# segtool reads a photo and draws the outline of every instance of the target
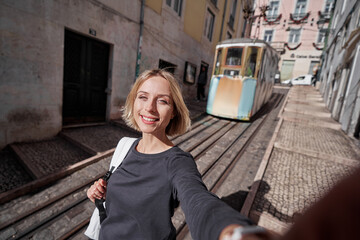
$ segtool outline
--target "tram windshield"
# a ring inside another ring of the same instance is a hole
[[[224,71],[224,75],[235,76],[239,75],[239,70],[235,70],[225,69]]]
[[[248,51],[246,63],[246,67],[245,76],[252,77],[254,77],[256,68],[257,56],[258,52],[258,48],[256,47],[250,47]]]
[[[225,65],[241,65],[241,60],[242,56],[243,48],[235,47],[233,48],[228,48],[227,52],[226,61]]]

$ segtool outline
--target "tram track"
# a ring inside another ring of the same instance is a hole
[[[58,182],[59,186],[55,185],[51,196],[45,201],[40,201],[33,206],[29,206],[26,211],[19,213],[13,209],[20,205],[29,205],[31,201],[27,198],[20,199],[16,202],[0,209],[0,215],[13,220],[4,222],[3,218],[0,218],[0,238],[5,237],[4,239],[28,239],[38,237],[51,233],[54,239],[85,239],[83,233],[89,221],[90,216],[94,206],[87,198],[86,193],[87,188],[97,179],[101,177],[106,171],[110,161],[110,156],[100,161],[78,171],[76,175],[81,175],[76,178],[73,174],[63,181]],[[211,191],[216,193],[216,191],[231,171],[232,167],[239,158],[261,127],[261,125],[267,118],[266,112],[259,120],[252,123],[219,119],[211,116],[207,116],[193,124],[192,130],[180,136],[173,138],[172,141],[184,150],[189,152],[193,155],[200,172],[203,177],[204,182]],[[177,230],[178,235],[177,239],[184,239],[188,234],[184,215],[180,207],[176,211],[173,218],[173,223]],[[275,98],[270,101],[268,105],[277,106],[283,97],[275,94]],[[68,185],[71,183],[72,186],[60,193],[53,193],[62,184]],[[88,179],[79,183],[77,181],[81,177]],[[92,176],[85,176],[87,172],[91,172]],[[40,194],[39,198],[46,196],[46,193]],[[96,169],[97,173],[93,174]]]
[[[87,205],[91,208],[92,204],[87,198],[85,190],[96,180],[100,178],[108,169],[103,169],[100,174],[96,175],[80,185],[76,185],[69,189],[41,203],[37,206],[31,207],[24,211],[18,214],[16,210],[10,208],[6,208],[0,213],[4,216],[7,216],[10,221],[2,222],[0,218],[0,237],[5,232],[14,232],[11,235],[11,239],[19,239],[31,237],[35,232],[40,230],[47,226],[51,225],[58,217],[77,206],[82,204]],[[218,120],[208,116],[193,125],[193,131],[201,131],[219,121]],[[86,225],[89,220],[85,219],[79,225]],[[28,204],[28,199],[24,199],[23,204]],[[110,156],[107,159],[107,167],[110,160]],[[16,203],[14,207],[15,208],[22,203]],[[80,199],[72,197],[81,195]],[[187,138],[191,138],[194,134],[190,134]],[[33,223],[29,226],[26,226],[29,222]],[[79,193],[79,189],[84,189],[84,190]],[[64,204],[66,201],[71,203]],[[51,215],[47,216],[50,211]],[[75,228],[79,228],[78,224]],[[73,232],[73,230],[69,230],[69,232]],[[68,232],[64,235],[69,235]],[[177,141],[181,140],[179,137]],[[10,218],[9,215],[13,215]],[[64,205],[64,207],[60,206]]]
[[[252,141],[261,128],[264,123],[269,115],[265,114],[258,120],[260,121],[253,122],[251,128],[249,123],[242,123],[240,132],[235,132],[234,137],[224,150],[217,158],[217,159],[210,164],[208,164],[206,170],[201,171],[201,167],[199,170],[202,175],[204,183],[210,191],[216,194],[217,191],[220,186],[228,176],[233,168],[236,162],[240,159],[246,148]],[[189,230],[185,222],[185,219],[181,219],[181,225],[177,229],[177,239],[181,240],[186,239],[191,239],[189,234]],[[267,105],[267,108],[263,108],[261,113],[258,115],[268,112],[270,106],[277,106],[282,99],[278,94],[275,97],[271,99]],[[250,131],[249,136],[244,136],[244,135],[248,129]],[[184,214],[179,214],[180,216],[184,217]],[[215,154],[210,152],[209,155],[213,155]],[[198,166],[199,169],[199,163]]]

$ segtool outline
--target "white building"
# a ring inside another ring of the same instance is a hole
[[[313,74],[320,62],[320,57],[324,48],[325,34],[328,25],[335,0],[259,0],[255,0],[256,5],[253,20],[251,35],[252,38],[257,38],[265,40],[281,54],[281,59],[279,63],[279,68],[281,80],[285,80],[306,74]]]
[[[325,102],[331,113],[333,118],[341,123],[342,130],[351,136],[359,138],[360,124],[360,1],[356,0],[337,0],[336,4],[328,34],[329,34],[326,47],[323,58],[320,76],[320,91],[323,95]]]

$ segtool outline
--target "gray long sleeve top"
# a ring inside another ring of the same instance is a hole
[[[171,221],[175,209],[180,201],[192,236],[196,240],[206,240],[217,239],[223,228],[234,223],[245,225],[251,224],[249,220],[241,215],[223,202],[215,195],[208,191],[202,180],[192,156],[176,146],[166,151],[156,154],[141,154],[135,148],[139,140],[137,140],[130,149],[128,154],[121,165],[112,175],[108,183],[106,199],[106,207],[107,217],[101,225],[100,239],[125,239],[129,240],[148,239],[158,240],[165,239],[176,239],[176,231]]]

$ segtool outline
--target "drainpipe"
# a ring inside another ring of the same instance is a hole
[[[141,54],[142,42],[142,38],[144,23],[144,10],[145,0],[141,0],[141,4],[140,21],[140,25],[139,38],[137,50],[137,58],[136,62],[135,77],[134,81],[136,80],[139,74],[140,63],[141,59]]]
[[[225,17],[227,4],[227,0],[225,0],[224,7],[224,9],[222,19],[221,29],[220,31],[219,42],[221,42],[223,30],[224,21]]]

